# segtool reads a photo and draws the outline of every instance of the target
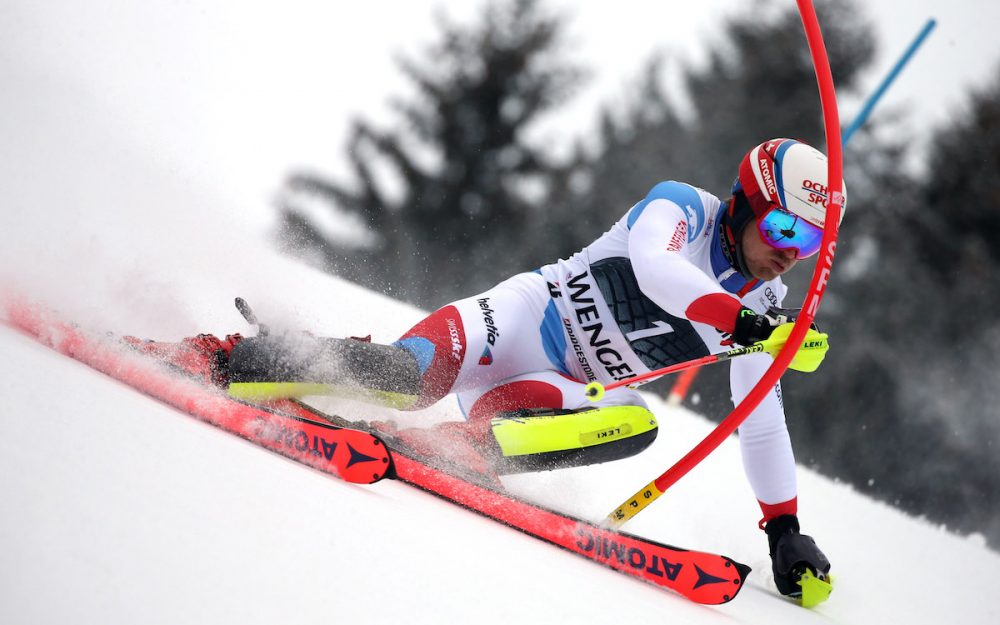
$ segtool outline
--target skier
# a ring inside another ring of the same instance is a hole
[[[503,473],[604,462],[636,454],[655,440],[657,423],[638,391],[624,386],[610,391],[594,404],[583,393],[587,382],[611,383],[662,367],[766,340],[776,327],[794,321],[794,311],[779,308],[787,290],[779,277],[819,250],[825,217],[827,157],[804,143],[779,137],[756,146],[742,160],[731,196],[725,201],[689,184],[672,181],[659,183],[604,234],[570,258],[512,277],[483,293],[451,303],[426,317],[389,346],[353,339],[330,339],[272,333],[252,338],[204,336],[191,340],[218,359],[216,376],[236,398],[259,399],[320,394],[349,395],[399,409],[420,409],[454,393],[467,421],[391,432],[410,447],[459,459],[473,469]],[[776,585],[785,596],[802,593],[797,582],[807,567],[822,580],[831,566],[813,540],[799,532],[795,462],[786,426],[779,383],[738,429],[745,471],[764,515],[760,523],[768,537]],[[768,354],[753,354],[731,360],[731,390],[735,403],[742,400],[772,362]]]

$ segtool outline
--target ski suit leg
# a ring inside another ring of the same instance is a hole
[[[537,273],[524,273],[511,278],[484,293],[449,304],[424,319],[393,344],[412,353],[422,371],[422,393],[414,408],[424,407],[453,392],[457,395],[468,422],[439,424],[442,429],[453,429],[493,455],[533,457],[537,462],[519,462],[520,469],[549,467],[556,460],[560,466],[594,463],[629,456],[646,447],[656,436],[656,422],[638,393],[626,387],[607,393],[600,403],[589,402],[584,392],[585,384],[555,370],[542,342],[542,326],[551,297],[545,280]],[[548,409],[546,419],[515,419],[518,426],[494,423],[494,417],[503,412]],[[624,408],[617,411],[606,410],[613,407]]]
[[[322,394],[352,397],[406,411],[428,407],[449,393],[492,384],[514,375],[551,366],[540,343],[539,329],[549,297],[545,282],[539,273],[517,275],[481,294],[449,304],[423,319],[390,346],[349,339],[320,338],[302,334],[286,333],[243,340],[233,349],[229,361],[229,394],[246,399],[261,399]]]
[[[423,384],[421,395],[414,408],[426,407],[450,393],[457,393],[476,388],[489,388],[504,380],[522,374],[552,368],[542,345],[540,332],[545,310],[550,298],[545,281],[538,273],[523,273],[515,276],[480,294],[446,305],[418,323],[393,344],[411,353],[418,363]]]

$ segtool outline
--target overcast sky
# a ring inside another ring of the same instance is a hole
[[[456,0],[413,0],[406,2],[325,3],[289,0],[280,3],[141,1],[35,2],[31,0],[4,0],[0,8],[0,186],[6,187],[28,171],[29,165],[13,165],[27,151],[39,164],[60,147],[59,133],[86,132],[125,144],[182,180],[205,181],[228,190],[228,202],[262,227],[272,216],[269,201],[289,167],[308,167],[329,172],[342,171],[344,134],[352,115],[387,118],[386,100],[406,87],[393,62],[393,54],[414,53],[436,37],[432,9],[443,6],[456,19],[468,19],[482,3]],[[548,4],[568,15],[569,42],[577,61],[592,69],[590,85],[544,129],[559,143],[590,131],[598,104],[615,102],[624,87],[634,82],[645,59],[656,49],[675,57],[697,61],[721,16],[742,4],[739,0],[580,2],[550,0]],[[938,19],[938,27],[881,106],[910,106],[917,135],[950,116],[966,87],[985,81],[1000,61],[1000,41],[993,30],[1000,21],[1000,3],[990,0],[912,1],[870,0],[865,3],[883,38],[876,69],[864,80],[869,90],[875,85],[930,16]],[[843,100],[840,113],[845,124],[852,119],[860,103]],[[90,153],[66,154],[63,165],[94,158]],[[100,172],[100,162],[86,164]]]

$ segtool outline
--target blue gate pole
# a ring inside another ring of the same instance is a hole
[[[842,145],[846,146],[851,137],[858,128],[864,124],[879,100],[936,25],[936,21],[931,17],[879,86],[869,97],[860,111],[851,123],[842,133]]]

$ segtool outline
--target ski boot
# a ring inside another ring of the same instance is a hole
[[[245,338],[237,333],[228,335],[223,340],[211,334],[202,334],[184,339],[179,342],[164,342],[140,339],[133,336],[122,336],[122,341],[135,350],[165,362],[208,384],[226,388],[229,376],[228,370],[229,356],[235,346]]]
[[[355,399],[402,410],[412,408],[421,397],[422,379],[416,359],[408,352],[396,346],[375,344],[363,339],[322,338],[302,333],[270,334],[242,340],[231,352],[228,365],[229,394],[234,397],[253,401],[321,395]]]
[[[827,598],[832,590],[832,580],[829,575],[831,564],[810,536],[801,534],[798,520],[795,515],[782,515],[769,521],[765,527],[769,543],[774,579],[778,589],[781,594],[800,601],[804,607],[813,607]]]

